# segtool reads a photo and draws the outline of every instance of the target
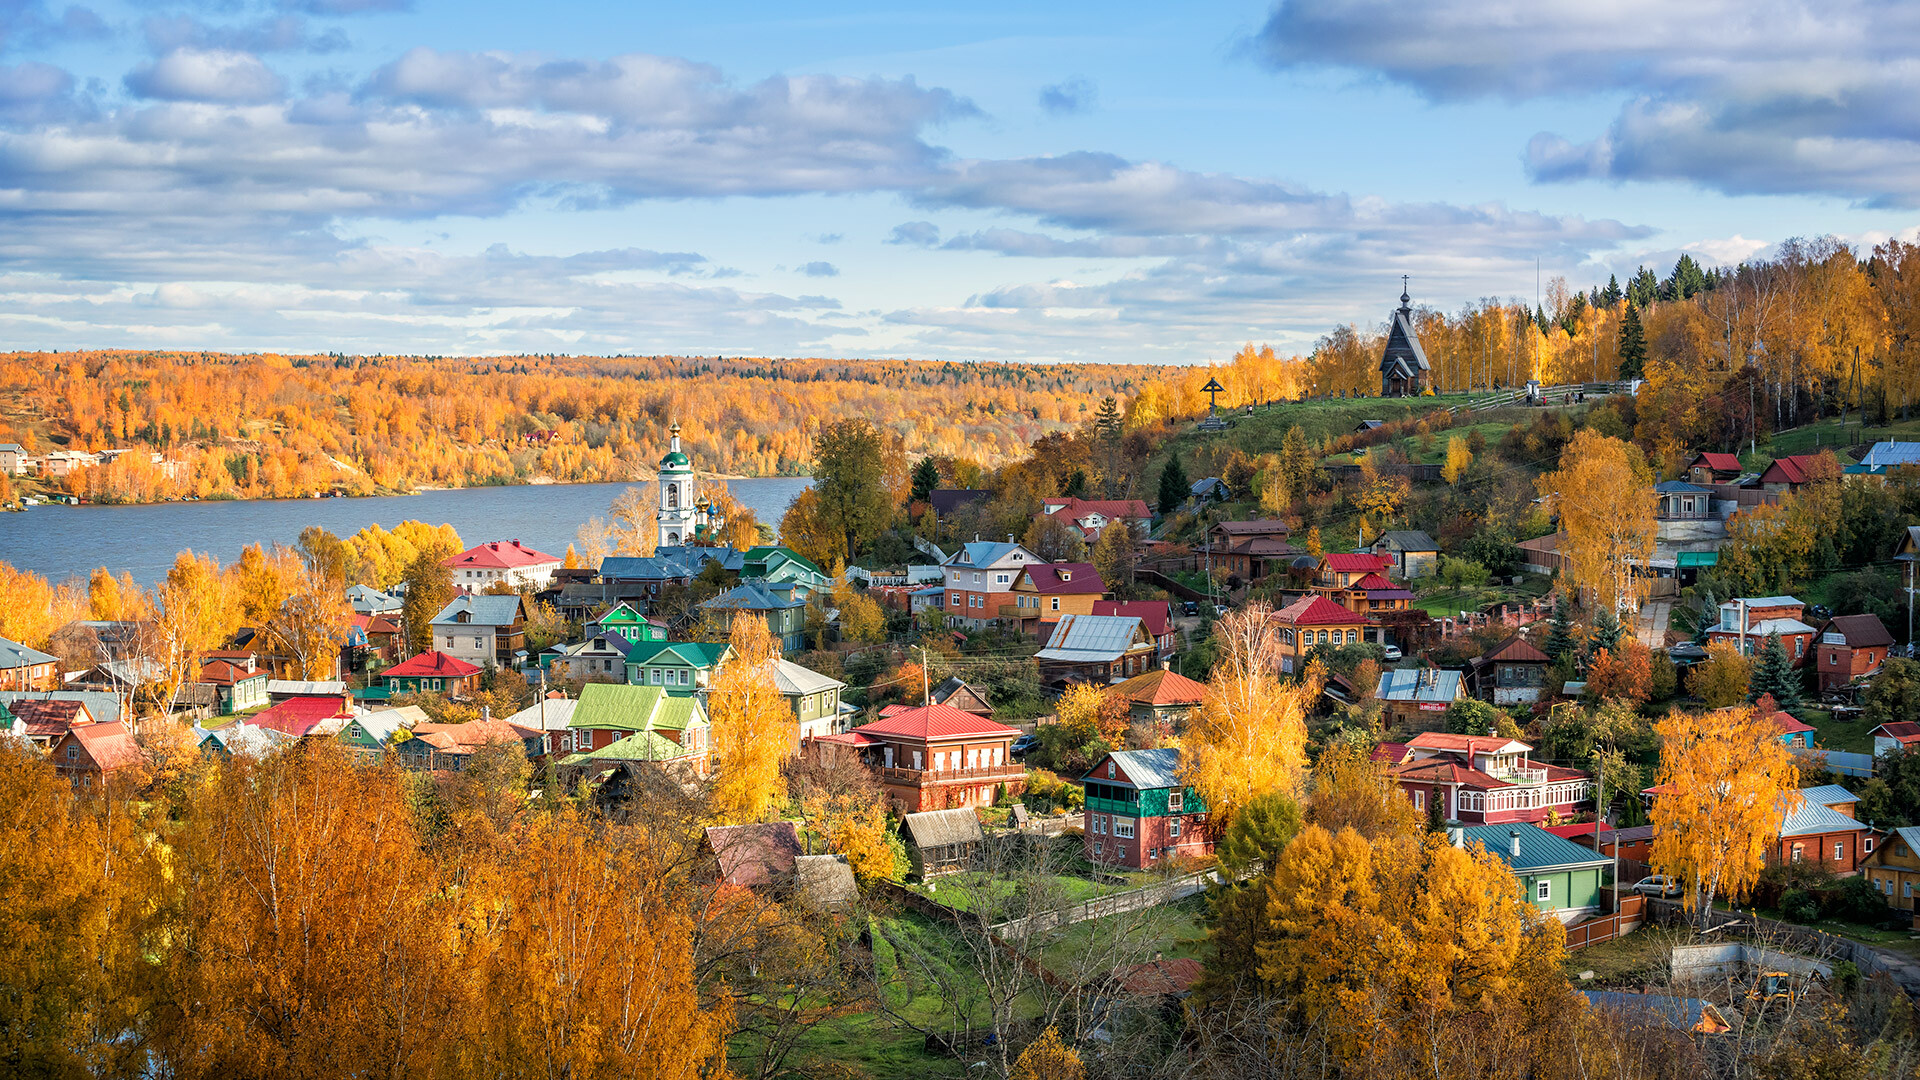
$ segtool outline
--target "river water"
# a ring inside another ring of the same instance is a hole
[[[590,516],[606,516],[611,502],[629,483],[484,487],[369,498],[192,502],[129,506],[37,506],[21,513],[0,513],[0,560],[56,581],[89,574],[103,564],[117,574],[128,571],[142,585],[161,580],[181,549],[214,555],[223,565],[237,559],[246,544],[294,543],[303,528],[317,524],[343,538],[373,523],[390,528],[408,519],[452,524],[466,543],[514,539],[552,554],[561,555]],[[782,477],[727,481],[731,494],[765,523],[776,527],[789,504],[812,480]]]

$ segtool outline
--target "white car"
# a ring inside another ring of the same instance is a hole
[[[1400,662],[1403,658],[1403,654],[1400,648],[1394,645],[1386,645],[1384,648],[1384,657],[1387,662]]]
[[[1677,897],[1681,895],[1682,889],[1681,883],[1676,879],[1662,874],[1643,878],[1632,886],[1632,891],[1645,895],[1664,897]]]

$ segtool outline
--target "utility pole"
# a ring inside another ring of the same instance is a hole
[[[929,670],[928,672],[926,650],[924,646],[918,646],[921,656],[921,663],[923,678],[923,692],[922,703],[923,707],[930,704]]]

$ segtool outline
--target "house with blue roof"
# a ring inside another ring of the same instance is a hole
[[[1021,570],[1030,565],[1044,564],[1048,561],[1008,537],[1008,542],[974,541],[963,544],[942,563],[946,615],[949,622],[970,629],[980,629],[1003,617],[1001,608],[1007,609],[1008,617],[1017,618],[1019,604],[1012,587]]]
[[[517,594],[499,595],[471,594],[457,597],[434,616],[431,622],[433,648],[457,659],[482,667],[492,664],[502,667],[515,666],[524,659],[526,610],[523,598]]]
[[[1848,875],[1855,873],[1871,850],[1874,831],[1854,816],[1858,796],[1838,785],[1821,785],[1802,789],[1782,798],[1780,830],[1775,844],[1768,854],[1769,862],[1818,863],[1837,874]]]
[[[1601,880],[1611,865],[1612,859],[1529,823],[1502,824],[1459,827],[1448,830],[1454,846],[1469,847],[1477,844],[1502,861],[1519,881],[1523,897],[1537,909],[1569,924],[1599,913]]]
[[[1207,807],[1197,792],[1180,778],[1181,750],[1174,748],[1109,752],[1081,780],[1085,795],[1083,840],[1087,857],[1091,862],[1146,869],[1178,856],[1205,856],[1214,849],[1207,826]]]
[[[796,582],[769,582],[746,581],[700,604],[703,610],[712,613],[722,629],[731,632],[733,618],[746,614],[764,619],[773,637],[779,641],[784,652],[796,652],[804,649],[805,609],[804,587]]]

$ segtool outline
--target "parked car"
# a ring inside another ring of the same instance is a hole
[[[1183,615],[1189,617],[1196,617],[1200,614],[1197,602],[1189,600],[1184,602],[1183,607]]]
[[[1401,649],[1394,645],[1386,645],[1384,648],[1384,657],[1386,661],[1392,663],[1401,661],[1404,657]]]
[[[1632,891],[1645,895],[1664,897],[1679,897],[1683,888],[1677,879],[1663,875],[1654,875],[1642,879],[1632,886]]]
[[[1019,737],[1010,745],[1009,752],[1012,757],[1020,758],[1038,747],[1038,738],[1032,734],[1027,734]]]

